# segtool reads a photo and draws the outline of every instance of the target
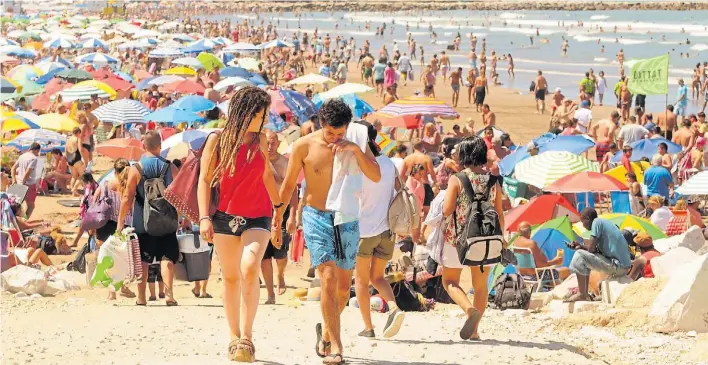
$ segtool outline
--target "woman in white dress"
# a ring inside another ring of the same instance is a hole
[[[603,106],[603,97],[605,92],[607,88],[607,84],[606,80],[604,76],[604,71],[600,71],[598,75],[597,84],[597,88],[599,96],[599,106]]]

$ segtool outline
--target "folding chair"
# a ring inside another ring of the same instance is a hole
[[[536,268],[534,257],[532,251],[528,248],[513,247],[513,248],[517,261],[516,269],[534,269],[536,280],[527,280],[525,277],[525,282],[531,285],[531,289],[535,283],[536,285],[536,292],[540,291],[541,287],[549,283],[554,287],[557,285],[556,281],[561,282],[560,279],[556,279],[553,275],[553,270],[557,268],[557,265],[549,266],[541,268]],[[545,272],[549,272],[551,280],[543,280]]]

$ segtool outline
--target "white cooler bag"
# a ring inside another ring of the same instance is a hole
[[[175,265],[175,279],[183,281],[191,281],[189,282],[204,280],[208,280],[211,258],[209,244],[201,238],[198,232],[190,233],[181,233],[177,235],[180,254],[179,262]]]

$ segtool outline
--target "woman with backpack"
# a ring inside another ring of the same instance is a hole
[[[275,230],[272,226],[272,211],[283,206],[267,157],[267,142],[263,128],[268,116],[271,100],[270,95],[258,87],[246,87],[236,92],[231,98],[226,126],[220,134],[211,134],[206,140],[200,164],[200,172],[197,189],[200,233],[205,241],[214,243],[221,266],[224,283],[224,308],[230,331],[231,339],[228,348],[228,356],[231,361],[246,362],[256,361],[252,330],[259,299],[259,280],[260,266],[270,238],[275,248],[282,246],[280,229]],[[212,196],[212,188],[217,186],[220,191]],[[216,212],[209,212],[213,201],[216,206]],[[239,308],[242,301],[244,308]]]
[[[483,268],[490,263],[499,259],[500,253],[494,257],[485,256],[472,264],[469,253],[462,255],[464,264],[460,261],[459,248],[468,246],[470,252],[487,244],[486,251],[501,251],[501,229],[504,225],[502,203],[502,190],[497,176],[492,175],[487,168],[487,147],[483,139],[474,136],[464,138],[457,147],[460,164],[463,168],[460,173],[450,176],[443,206],[443,214],[447,220],[447,225],[441,257],[443,269],[443,285],[454,302],[461,307],[468,317],[460,331],[460,337],[464,339],[479,340],[478,326],[487,304],[487,282],[491,267]],[[477,213],[477,205],[482,212],[486,224],[488,219],[496,228],[493,235],[481,226],[484,237],[480,234],[473,238],[470,232],[481,232],[475,221],[468,221],[468,215]],[[466,266],[470,268],[474,293],[473,304],[469,301],[465,291],[459,286],[461,273]],[[485,239],[483,241],[469,244],[471,238]]]

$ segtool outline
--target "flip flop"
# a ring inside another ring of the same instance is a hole
[[[142,304],[136,301],[136,303],[135,301],[136,306],[147,306],[147,303],[142,303]]]
[[[342,355],[343,354],[331,354],[324,357],[323,364],[344,364],[346,363]]]
[[[202,296],[200,294],[199,298],[213,298],[210,294],[206,293],[206,294]]]
[[[150,296],[148,300],[149,301],[156,301],[156,297],[154,296]]]
[[[173,306],[178,306],[178,302],[175,300],[173,299],[169,300],[170,299],[166,300],[166,306],[170,307]]]
[[[194,296],[194,297],[198,298],[200,297],[199,292],[195,292],[195,291],[193,288],[191,291]]]
[[[477,332],[477,328],[481,319],[482,315],[480,311],[475,309],[473,313],[468,317],[459,333],[461,339],[466,340],[471,338],[473,334]]]
[[[315,351],[316,349],[316,353],[320,358],[324,358],[329,355],[327,355],[323,353],[320,353],[320,349],[319,346],[321,342],[323,346],[323,351],[327,351],[327,350],[331,345],[331,343],[329,342],[324,341],[322,337],[322,326],[320,322],[316,326],[316,333],[317,337],[316,346]]]

